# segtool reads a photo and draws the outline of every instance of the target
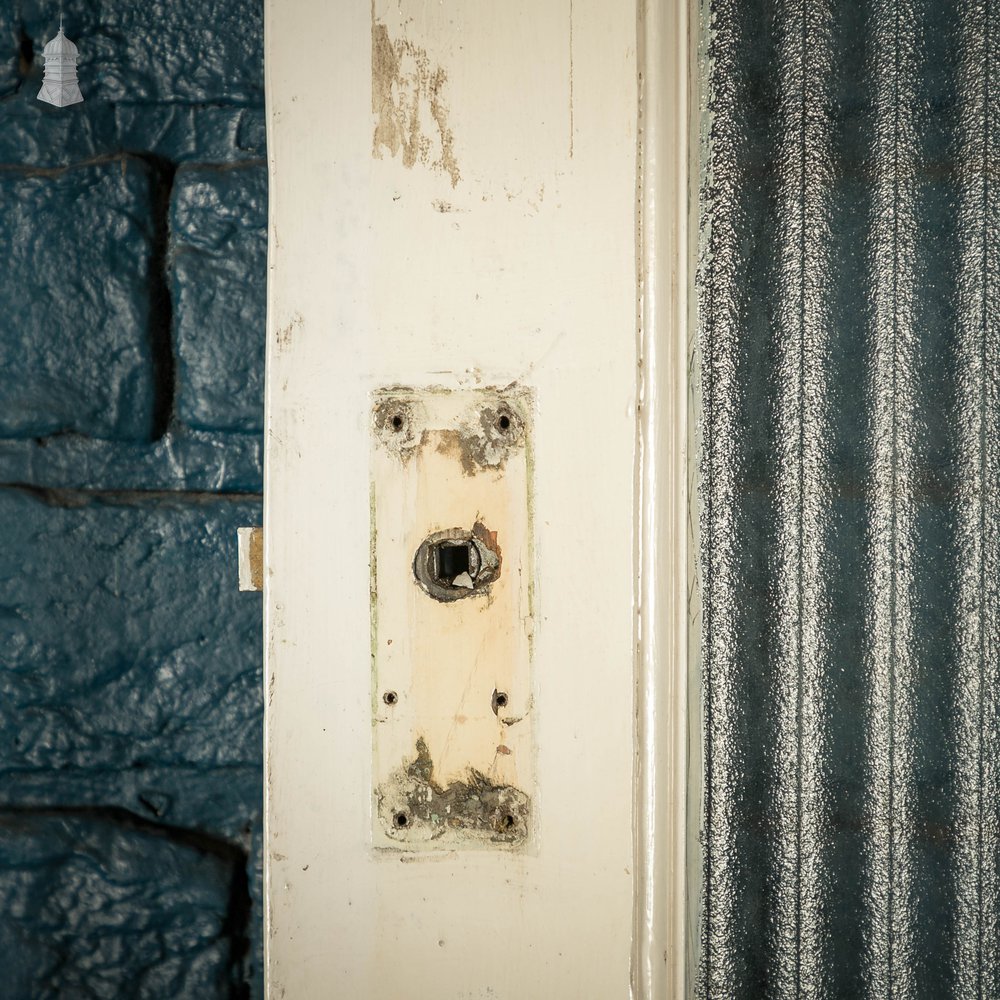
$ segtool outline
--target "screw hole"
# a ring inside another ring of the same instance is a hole
[[[409,823],[409,818],[405,812],[397,812],[393,818],[393,824],[398,829],[404,829],[408,827]]]
[[[495,715],[498,715],[501,708],[506,708],[508,704],[508,694],[505,692],[494,690],[491,701],[491,706]]]
[[[496,703],[498,707],[503,708],[507,706],[508,702],[508,696],[504,693],[498,693],[496,697]]]
[[[497,421],[497,425],[502,432],[505,432],[511,428],[511,420],[506,414],[502,414]]]
[[[398,694],[394,691],[386,691],[383,696],[384,703],[391,706],[396,704],[398,700]]]
[[[398,431],[402,429],[404,422],[402,416],[396,413],[391,419],[391,424],[394,430]]]
[[[505,830],[511,830],[515,826],[516,820],[512,814],[506,814],[501,821],[501,827]]]

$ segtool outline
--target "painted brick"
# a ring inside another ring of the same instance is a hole
[[[263,105],[263,6],[260,0],[176,0],[142,3],[122,3],[117,0],[63,0],[66,33],[79,47],[79,76],[85,99],[145,103],[222,103],[246,105]],[[22,0],[23,22],[38,54],[58,29],[58,7],[47,0]]]
[[[262,923],[262,916],[264,912],[264,870],[263,855],[264,849],[263,816],[252,832],[251,846],[248,856],[248,886],[251,899],[251,913],[256,915],[258,923]],[[250,945],[247,964],[247,978],[251,986],[251,996],[256,1000],[264,1000],[264,971],[265,965],[262,927],[254,925],[254,932],[250,937]]]
[[[16,91],[20,81],[20,41],[14,6],[7,3],[0,11],[0,97],[6,97]]]
[[[0,483],[26,483],[49,488],[77,489],[172,490],[212,491],[223,493],[260,493],[262,488],[263,443],[259,433],[247,434],[193,431],[185,428],[175,428],[155,442],[134,444],[99,440],[76,434],[63,434],[35,439],[0,439]]]
[[[16,9],[14,4],[9,3],[0,8],[0,97],[7,97],[16,91],[21,81],[21,34],[17,21]]]
[[[36,99],[43,79],[37,69],[17,94],[0,104],[0,165],[62,167],[89,160],[112,157],[128,152],[152,156],[174,163],[229,162],[260,158],[265,155],[264,108],[231,106],[121,104],[88,98],[82,103],[60,110]]]
[[[262,779],[260,763],[230,766],[216,772],[196,765],[150,763],[145,757],[122,759],[119,766],[106,771],[68,768],[64,771],[24,770],[5,776],[8,785],[0,790],[0,807],[45,809],[63,803],[76,808],[127,808],[147,819],[248,844],[253,824],[261,817]]]
[[[232,990],[243,976],[242,961],[226,934],[233,906],[234,865],[239,854],[197,839],[174,839],[166,829],[134,823],[126,816],[0,810],[0,838],[4,845],[0,860],[0,952],[3,956],[3,995],[6,1000],[50,1000],[72,997],[192,1000],[239,995]]]
[[[266,255],[267,176],[264,164],[229,169],[191,168],[177,171],[171,208],[171,259],[180,421],[197,429],[259,431],[263,425],[263,375]]]
[[[267,152],[263,108],[161,105],[153,106],[113,105],[115,141],[125,150],[146,150],[179,164],[192,163],[229,163],[253,159],[262,159]]]
[[[154,375],[149,334],[150,308],[149,262],[152,249],[152,183],[149,170],[140,160],[126,160],[63,171],[55,175],[0,172],[0,243],[5,249],[4,267],[0,269],[0,302],[4,303],[3,335],[0,339],[0,436],[38,436],[69,429],[107,439],[146,440],[151,436],[154,407]]]
[[[0,521],[5,524],[5,558],[0,569],[0,647],[6,650],[0,663],[0,802],[12,805],[43,801],[49,788],[49,804],[102,804],[119,806],[171,824],[199,826],[230,837],[248,829],[260,811],[261,693],[261,596],[237,592],[236,527],[260,522],[259,502],[207,497],[197,500],[161,496],[94,499],[77,494],[59,495],[57,506],[21,489],[0,491]]]
[[[0,5],[0,197],[6,207],[0,232],[9,256],[0,283],[5,320],[0,332],[0,483],[26,483],[58,491],[40,494],[0,487],[0,514],[7,528],[0,578],[0,953],[4,955],[3,1000],[57,997],[262,997],[261,597],[236,591],[235,527],[261,520],[259,493],[261,486],[260,390],[263,362],[265,213],[262,4],[243,0],[159,0],[136,6],[105,0],[66,0],[66,32],[80,45],[83,104],[58,110],[35,100],[42,78],[41,44],[54,33],[56,8],[39,0]],[[170,249],[177,395],[171,423],[161,436],[166,373],[149,345],[166,340],[163,279],[149,270],[167,235],[163,183],[180,165],[169,225],[178,229]],[[83,495],[72,490],[214,491],[231,496]],[[236,163],[233,190],[211,189],[220,167]],[[255,302],[235,303],[233,288],[259,283]],[[35,63],[20,58],[21,30],[34,43]],[[221,393],[212,388],[241,364],[247,368]],[[234,887],[241,886],[251,909],[234,908]]]

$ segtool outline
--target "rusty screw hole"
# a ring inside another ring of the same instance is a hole
[[[501,821],[501,827],[505,830],[510,830],[515,826],[516,822],[514,816],[510,814],[506,814]]]
[[[497,424],[501,432],[506,432],[511,427],[511,420],[505,413],[499,417]]]
[[[398,431],[402,429],[404,422],[403,418],[398,413],[391,418],[391,424],[394,430]]]
[[[409,818],[405,812],[397,812],[393,818],[393,824],[398,829],[405,829],[409,824]]]
[[[398,700],[398,694],[394,691],[386,691],[383,696],[384,703],[391,706],[396,704]]]

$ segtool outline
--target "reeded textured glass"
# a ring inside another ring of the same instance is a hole
[[[1000,1000],[1000,85],[1000,0],[707,0],[702,19],[702,178],[698,295],[700,360],[701,658],[704,740],[699,992],[712,1000],[823,998]]]

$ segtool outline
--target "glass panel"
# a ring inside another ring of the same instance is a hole
[[[702,187],[698,286],[701,415],[700,498],[704,768],[699,990],[707,998],[997,998],[1000,924],[998,662],[1000,639],[1000,141],[1000,2],[934,0],[708,0],[702,18]]]

